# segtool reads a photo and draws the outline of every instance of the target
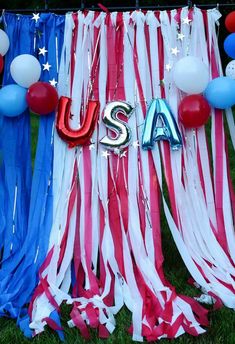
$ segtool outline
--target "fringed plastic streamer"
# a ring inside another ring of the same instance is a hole
[[[225,305],[234,308],[234,255],[232,247],[234,240],[233,215],[231,209],[231,196],[229,192],[229,182],[227,168],[222,111],[212,111],[212,151],[213,171],[211,171],[211,160],[204,128],[183,131],[184,144],[182,154],[172,153],[166,144],[161,143],[162,149],[165,176],[168,187],[174,221],[173,226],[165,203],[165,210],[174,239],[185,263],[197,284],[207,293],[215,297],[217,301],[222,300]],[[188,54],[201,57],[204,62],[210,68],[212,78],[218,76],[219,57],[217,48],[216,23],[220,16],[217,10],[201,11],[195,7],[193,14],[191,28],[187,25],[181,24],[181,30],[185,37],[182,45],[179,49],[181,53],[177,58]],[[171,76],[165,71],[164,75],[165,83],[165,93],[172,109],[177,114],[179,95],[172,82]],[[166,23],[163,32],[164,52],[170,51],[168,47],[175,44],[175,35],[171,27],[169,30],[169,17],[163,12],[160,17],[162,23]],[[187,8],[181,10],[181,21],[189,15]],[[171,14],[171,21],[175,15],[174,10]],[[178,228],[178,234],[175,230],[175,224]]]
[[[168,142],[156,143],[153,150],[145,151],[140,146],[148,104],[154,98],[163,98],[167,100],[176,119],[179,102],[183,96],[174,84],[172,70],[166,69],[166,64],[173,66],[182,57],[188,55],[198,56],[208,67],[211,78],[217,77],[221,71],[216,32],[216,24],[220,16],[216,9],[203,11],[196,7],[162,12],[103,13],[89,12],[66,15],[65,34],[59,77],[59,94],[71,99],[71,118],[69,124],[75,131],[82,125],[89,100],[100,100],[99,120],[90,144],[68,149],[67,145],[55,133],[53,187],[54,192],[53,221],[47,257],[40,270],[39,283],[30,304],[31,328],[37,333],[42,332],[47,324],[61,333],[58,313],[63,300],[72,306],[69,327],[77,327],[85,338],[89,338],[89,327],[99,329],[99,337],[106,337],[115,330],[116,323],[115,316],[124,304],[132,313],[132,324],[130,330],[133,340],[141,341],[145,338],[150,341],[162,338],[174,338],[186,332],[196,336],[205,331],[202,327],[207,325],[207,311],[198,304],[196,300],[177,294],[164,275],[160,216],[162,199],[164,213],[177,248],[195,283],[207,296],[199,299],[208,300],[210,295],[218,308],[222,303],[231,308],[235,308],[234,271],[234,195],[229,172],[222,112],[212,111],[211,145],[213,150],[211,155],[204,127],[196,130],[186,130],[179,124],[183,140],[183,147],[177,151],[171,150]],[[109,133],[102,120],[102,113],[107,103],[117,100],[127,101],[135,110],[128,120],[132,135],[132,143],[121,151],[110,152],[98,142]],[[231,133],[235,129],[230,112],[228,116]],[[165,192],[169,195],[170,207],[165,198]],[[183,33],[183,40],[178,39],[178,32]],[[172,48],[177,48],[177,54],[172,54]],[[163,189],[164,177],[167,188]]]

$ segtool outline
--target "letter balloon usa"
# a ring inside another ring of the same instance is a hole
[[[142,141],[142,147],[145,149],[152,149],[155,141],[164,140],[168,140],[172,149],[177,150],[182,146],[182,142],[181,135],[179,131],[178,126],[174,117],[165,99],[153,99],[149,107],[146,117]],[[162,123],[162,126],[157,126],[159,119]]]
[[[165,99],[153,99],[149,107],[146,117],[143,133],[142,145],[143,149],[152,149],[156,141],[163,140],[169,141],[170,145],[173,150],[178,150],[182,145],[181,135],[175,119]],[[99,101],[89,101],[83,122],[80,128],[74,131],[70,126],[69,121],[71,118],[71,99],[67,97],[62,97],[60,98],[56,125],[57,131],[62,140],[68,143],[68,146],[71,148],[89,143],[98,120],[99,110]],[[119,118],[118,115],[122,114],[128,119],[134,111],[131,105],[124,101],[114,101],[107,104],[104,111],[102,120],[108,129],[115,133],[115,137],[111,137],[108,135],[104,136],[99,142],[110,150],[119,150],[123,149],[129,145],[132,137],[131,132],[131,128],[127,125],[125,121]],[[159,124],[159,119],[161,123]]]
[[[99,112],[99,101],[89,101],[84,118],[83,122],[80,128],[75,130],[71,128],[69,121],[71,118],[71,99],[67,97],[61,97],[59,101],[58,113],[57,118],[56,125],[57,131],[60,137],[66,142],[67,142],[69,147],[71,148],[79,145],[83,145],[89,142],[94,130],[97,123]]]
[[[103,119],[104,124],[111,130],[115,132],[116,136],[115,138],[111,138],[107,135],[99,141],[100,143],[112,150],[116,149],[121,149],[125,147],[130,144],[131,138],[131,129],[127,126],[125,122],[119,119],[117,115],[121,113],[128,118],[131,116],[133,109],[130,104],[123,101],[115,101],[106,105],[104,112]]]

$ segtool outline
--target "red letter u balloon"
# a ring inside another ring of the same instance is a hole
[[[59,101],[58,113],[57,117],[56,124],[57,131],[59,135],[64,141],[68,143],[69,147],[72,148],[79,145],[84,145],[88,143],[93,133],[98,120],[99,112],[99,101],[89,100],[83,122],[80,128],[76,129],[72,129],[69,122],[71,111],[71,99],[67,97],[62,96]]]

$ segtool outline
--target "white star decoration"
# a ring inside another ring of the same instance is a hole
[[[110,156],[110,153],[106,150],[107,151],[102,151],[102,157],[105,157],[103,158],[108,159],[108,156]]]
[[[54,77],[51,81],[50,79],[49,82],[52,86],[56,87],[57,82]]]
[[[190,23],[192,20],[187,17],[185,18],[183,18],[183,24],[190,25]]]
[[[171,54],[177,56],[179,52],[178,48],[176,46],[175,48],[171,48]]]
[[[41,48],[39,48],[39,55],[43,54],[41,55],[45,56],[45,52],[46,53],[49,51],[45,49],[45,47]]]
[[[94,149],[95,149],[95,145],[96,144],[92,143],[89,145],[89,149],[90,151]]]
[[[33,17],[30,19],[35,20],[36,24],[40,18],[40,14],[38,13],[33,13]]]
[[[135,140],[132,144],[133,148],[137,149],[140,145],[138,139],[136,142]]]
[[[48,62],[46,64],[42,64],[43,66],[43,71],[47,70],[48,72],[50,70],[51,66]]]
[[[120,158],[125,158],[127,153],[127,151],[123,151],[120,155]]]
[[[113,151],[114,154],[119,156],[121,158],[125,158],[127,153],[127,151],[122,151],[118,148],[115,148]]]
[[[179,40],[183,41],[183,40],[185,37],[185,35],[181,33],[178,33],[177,38]]]
[[[167,63],[165,67],[167,71],[169,72],[172,68],[171,64],[168,63],[168,65]]]

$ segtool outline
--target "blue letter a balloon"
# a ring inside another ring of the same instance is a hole
[[[146,116],[144,128],[142,140],[142,148],[146,150],[153,149],[155,142],[161,140],[168,140],[172,149],[175,150],[179,149],[182,145],[182,141],[178,126],[174,117],[165,99],[153,99],[148,109],[147,116]],[[163,126],[157,126],[159,118],[161,121]]]

